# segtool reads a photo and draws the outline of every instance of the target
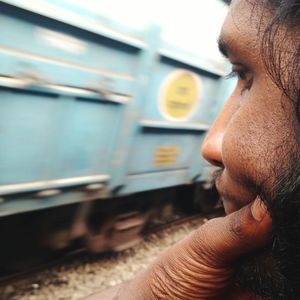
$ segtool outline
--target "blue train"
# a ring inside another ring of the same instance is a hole
[[[54,228],[59,222],[59,214],[69,207],[76,207],[71,214],[77,225],[57,227],[65,229],[43,242],[57,246],[82,235],[85,227],[93,227],[94,219],[113,220],[107,223],[121,224],[126,219],[131,224],[143,224],[135,208],[122,210],[122,214],[110,215],[108,207],[112,202],[114,207],[126,205],[126,195],[144,195],[137,202],[142,206],[147,197],[159,199],[157,191],[173,191],[182,186],[204,186],[209,181],[212,169],[202,158],[200,153],[201,143],[215,116],[232,88],[232,84],[223,79],[229,66],[205,43],[207,39],[216,40],[218,31],[211,28],[216,21],[208,19],[210,13],[203,10],[211,4],[213,10],[219,7],[221,17],[227,9],[221,0],[194,2],[199,6],[196,17],[203,21],[198,28],[198,20],[178,20],[174,3],[166,1],[165,6],[171,5],[166,15],[162,14],[158,22],[146,22],[145,17],[150,12],[142,1],[99,1],[37,0],[32,1],[14,0],[1,0],[0,8],[0,220],[9,220],[2,231],[30,223],[38,213],[42,221],[46,222],[48,215],[54,216],[51,220]],[[96,248],[107,236],[96,232],[96,225],[93,230],[88,231],[90,248]],[[134,24],[133,15],[124,18],[128,11],[135,11],[139,19]],[[116,250],[127,247],[131,241],[127,239],[122,246],[109,246]],[[101,217],[91,216],[91,206],[97,211],[102,211]],[[194,45],[179,38],[187,38],[186,28]],[[62,220],[68,219],[67,214],[62,213]],[[185,3],[187,10],[196,11]],[[173,38],[167,29],[173,29]],[[128,9],[121,9],[125,2]],[[167,20],[173,14],[173,21]],[[65,234],[67,239],[59,238]],[[130,4],[139,6],[130,8]]]

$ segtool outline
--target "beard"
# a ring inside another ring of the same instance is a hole
[[[263,249],[240,258],[237,262],[235,268],[235,283],[241,291],[249,292],[253,295],[272,300],[292,300],[300,299],[300,165],[300,158],[298,153],[289,159],[288,165],[277,175],[275,184],[272,192],[260,192],[260,197],[267,206],[273,221],[273,235],[272,242]]]

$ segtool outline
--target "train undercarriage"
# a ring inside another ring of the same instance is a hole
[[[187,215],[201,212],[207,213],[213,210],[218,202],[217,192],[214,187],[204,189],[202,184],[188,185],[135,194],[123,197],[91,200],[86,202],[4,217],[0,221],[0,235],[1,243],[0,268],[1,272],[21,271],[51,259],[56,256],[64,255],[68,251],[84,248],[93,253],[100,253],[110,251],[121,251],[133,246],[141,240],[145,231],[149,228],[180,218]]]

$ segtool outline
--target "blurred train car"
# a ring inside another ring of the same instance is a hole
[[[63,248],[82,237],[90,249],[96,251],[108,249],[121,250],[137,242],[140,230],[156,211],[161,213],[166,210],[169,199],[187,202],[191,197],[196,202],[210,180],[212,169],[201,157],[200,149],[204,136],[231,89],[233,85],[223,79],[228,67],[215,48],[218,32],[227,8],[223,2],[217,0],[150,3],[144,1],[42,0],[1,0],[0,5],[0,214],[1,263],[22,261],[24,253],[37,248]]]

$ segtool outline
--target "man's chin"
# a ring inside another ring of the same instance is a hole
[[[265,248],[260,251],[247,256],[243,257],[237,262],[236,267],[236,272],[235,281],[238,287],[245,292],[249,292],[254,295],[262,297],[264,299],[280,300],[288,299],[289,290],[288,292],[287,287],[286,281],[282,275],[279,269],[279,263],[272,254],[271,245]]]

